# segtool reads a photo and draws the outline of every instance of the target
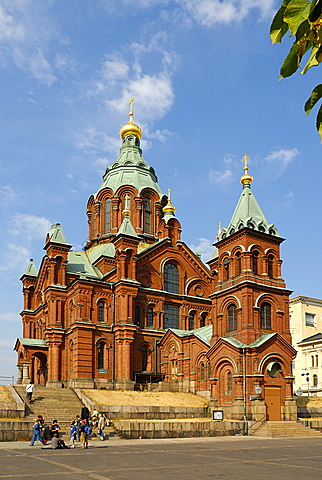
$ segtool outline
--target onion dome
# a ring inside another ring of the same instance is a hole
[[[138,125],[134,124],[133,117],[133,108],[132,106],[134,99],[132,96],[129,103],[130,107],[129,118],[129,122],[122,127],[121,126],[120,132],[120,136],[123,140],[127,135],[134,135],[138,138],[141,139],[142,135],[142,131],[140,127]]]
[[[168,189],[168,201],[167,205],[163,208],[163,212],[166,214],[172,213],[173,214],[174,214],[176,210],[174,206],[172,205],[170,195],[170,189]]]
[[[252,176],[248,174],[248,161],[249,156],[245,154],[243,158],[244,166],[244,175],[241,177],[240,182],[241,184],[246,185],[251,185],[253,178]]]

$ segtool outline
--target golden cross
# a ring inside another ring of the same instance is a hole
[[[248,171],[248,159],[250,158],[249,155],[246,154],[245,153],[243,158],[242,161],[244,164],[244,170],[247,171]]]
[[[168,189],[168,202],[172,201],[171,200],[170,195],[171,191],[172,190]]]
[[[130,114],[133,114],[133,108],[132,104],[133,104],[134,99],[131,95],[129,104],[130,106]]]

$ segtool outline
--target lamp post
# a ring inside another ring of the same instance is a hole
[[[254,389],[257,396],[257,399],[261,399],[262,387],[261,388],[258,384]]]
[[[307,373],[302,373],[301,375],[305,377],[306,377],[307,386],[308,390],[308,398],[309,396],[309,392],[310,386],[309,384],[310,380],[309,375],[311,374]]]

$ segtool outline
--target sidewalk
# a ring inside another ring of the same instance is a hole
[[[107,447],[133,445],[171,444],[178,443],[202,443],[235,441],[239,442],[243,441],[250,442],[258,441],[258,438],[249,436],[224,436],[222,437],[201,437],[177,438],[173,439],[169,438],[161,439],[135,439],[131,440],[123,439],[99,441],[101,440],[89,440],[89,449]],[[0,450],[3,449],[50,449],[50,442],[44,447],[38,442],[32,447],[28,446],[30,442],[0,442]],[[81,443],[75,443],[75,449],[81,449]],[[268,438],[261,438],[261,440],[271,441],[276,439]],[[65,443],[69,446],[69,441]]]

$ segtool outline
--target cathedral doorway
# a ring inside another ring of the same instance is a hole
[[[33,374],[30,378],[34,377],[34,383],[37,384],[45,385],[47,382],[47,376],[48,372],[47,363],[47,357],[44,353],[40,352],[33,354],[33,360],[32,364]]]
[[[281,421],[281,388],[279,387],[265,386],[265,394],[266,416],[267,421]]]

